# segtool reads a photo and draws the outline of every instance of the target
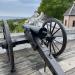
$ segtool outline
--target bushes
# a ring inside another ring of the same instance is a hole
[[[26,19],[17,19],[13,20],[7,20],[7,22],[9,26],[10,32],[14,33],[15,32],[24,32],[23,28],[22,27],[25,22],[25,20],[28,20]],[[3,21],[0,21],[0,32],[2,32],[2,29]]]
[[[3,21],[0,21],[0,32],[1,34],[3,30],[2,29]]]
[[[22,26],[25,22],[26,19],[21,19],[17,20],[8,20],[8,24],[11,32],[23,32],[24,31],[22,27]]]

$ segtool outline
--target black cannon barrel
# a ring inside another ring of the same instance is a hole
[[[32,35],[37,36],[40,38],[44,38],[47,34],[47,29],[43,27],[37,26],[27,25],[25,25],[23,26],[26,31],[30,30],[32,33]]]

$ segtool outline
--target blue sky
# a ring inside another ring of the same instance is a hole
[[[41,0],[0,0],[0,16],[6,16],[19,17],[28,17],[32,16],[34,12],[40,4]]]

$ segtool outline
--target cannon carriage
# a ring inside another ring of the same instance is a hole
[[[0,44],[0,47],[4,48],[4,50],[5,48],[7,53],[8,59],[10,64],[11,72],[14,72],[15,70],[15,66],[14,55],[13,48],[17,45],[26,43],[30,43],[33,49],[34,50],[38,51],[41,56],[45,62],[46,64],[49,68],[53,74],[54,75],[64,75],[64,73],[61,68],[57,62],[55,58],[56,58],[60,55],[62,54],[65,49],[67,41],[67,38],[66,33],[62,24],[60,21],[54,18],[50,18],[46,20],[42,25],[43,26],[38,26],[27,24],[23,25],[24,33],[24,35],[17,37],[20,38],[24,38],[19,40],[17,38],[15,39],[10,36],[9,25],[8,27],[7,21],[4,20],[3,23],[2,27],[3,27],[4,42],[3,40]]]

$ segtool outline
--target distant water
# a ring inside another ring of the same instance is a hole
[[[26,17],[17,17],[5,16],[0,16],[0,20],[5,19],[3,20],[14,19],[19,19],[28,18]]]

